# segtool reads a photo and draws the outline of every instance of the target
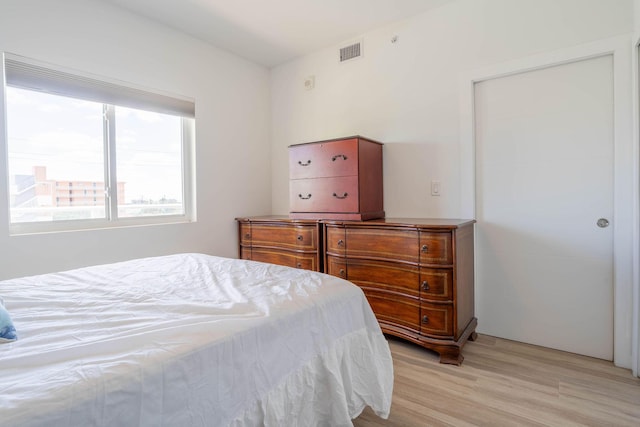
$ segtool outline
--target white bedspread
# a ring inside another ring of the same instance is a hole
[[[361,290],[347,281],[323,274],[262,263],[190,254],[143,259],[0,282],[0,294],[12,317],[20,339],[0,346],[0,426],[264,426],[348,425],[368,404],[379,415],[386,418],[390,408],[393,379],[392,363],[388,345]]]

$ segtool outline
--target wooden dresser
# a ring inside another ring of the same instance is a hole
[[[438,352],[441,363],[460,364],[463,359],[461,350],[468,339],[475,340],[477,320],[474,316],[474,246],[473,221],[436,219],[384,219],[368,221],[324,221],[325,272],[348,280],[362,287],[384,332],[403,338]]]
[[[321,234],[320,222],[312,220],[295,220],[280,216],[263,216],[259,217],[236,218],[239,226],[239,258],[265,262],[316,271],[322,271],[322,247],[320,238]]]
[[[324,272],[349,280],[363,289],[384,333],[403,338],[438,352],[442,363],[459,364],[464,360],[460,350],[468,340],[475,340],[477,320],[474,316],[474,220],[422,219],[384,219],[361,221],[324,220],[320,221],[291,219],[285,216],[237,218],[239,226],[239,254],[241,258]]]
[[[354,136],[337,139],[289,146],[290,204],[290,217],[300,219],[321,219],[364,220],[384,217],[383,201],[382,144],[360,136]]]

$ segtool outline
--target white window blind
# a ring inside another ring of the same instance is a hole
[[[195,105],[193,101],[146,90],[143,90],[122,84],[118,84],[53,68],[49,66],[42,66],[22,58],[6,55],[5,60],[5,76],[7,85],[18,88],[43,92],[97,102],[167,114],[179,115],[183,117],[195,118]]]

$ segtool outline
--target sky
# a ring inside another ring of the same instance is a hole
[[[9,159],[9,175],[23,174],[31,175],[33,166],[47,166],[47,179],[62,181],[89,181],[104,182],[104,145],[103,104],[15,88],[7,86],[7,124]],[[116,135],[117,181],[125,183],[126,202],[138,198],[153,199],[165,198],[182,200],[181,118],[173,116],[116,106]]]

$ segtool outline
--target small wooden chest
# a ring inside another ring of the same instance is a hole
[[[354,136],[345,138],[289,146],[290,196],[290,218],[309,219],[368,220],[384,217],[383,199],[382,144],[360,136]]]

